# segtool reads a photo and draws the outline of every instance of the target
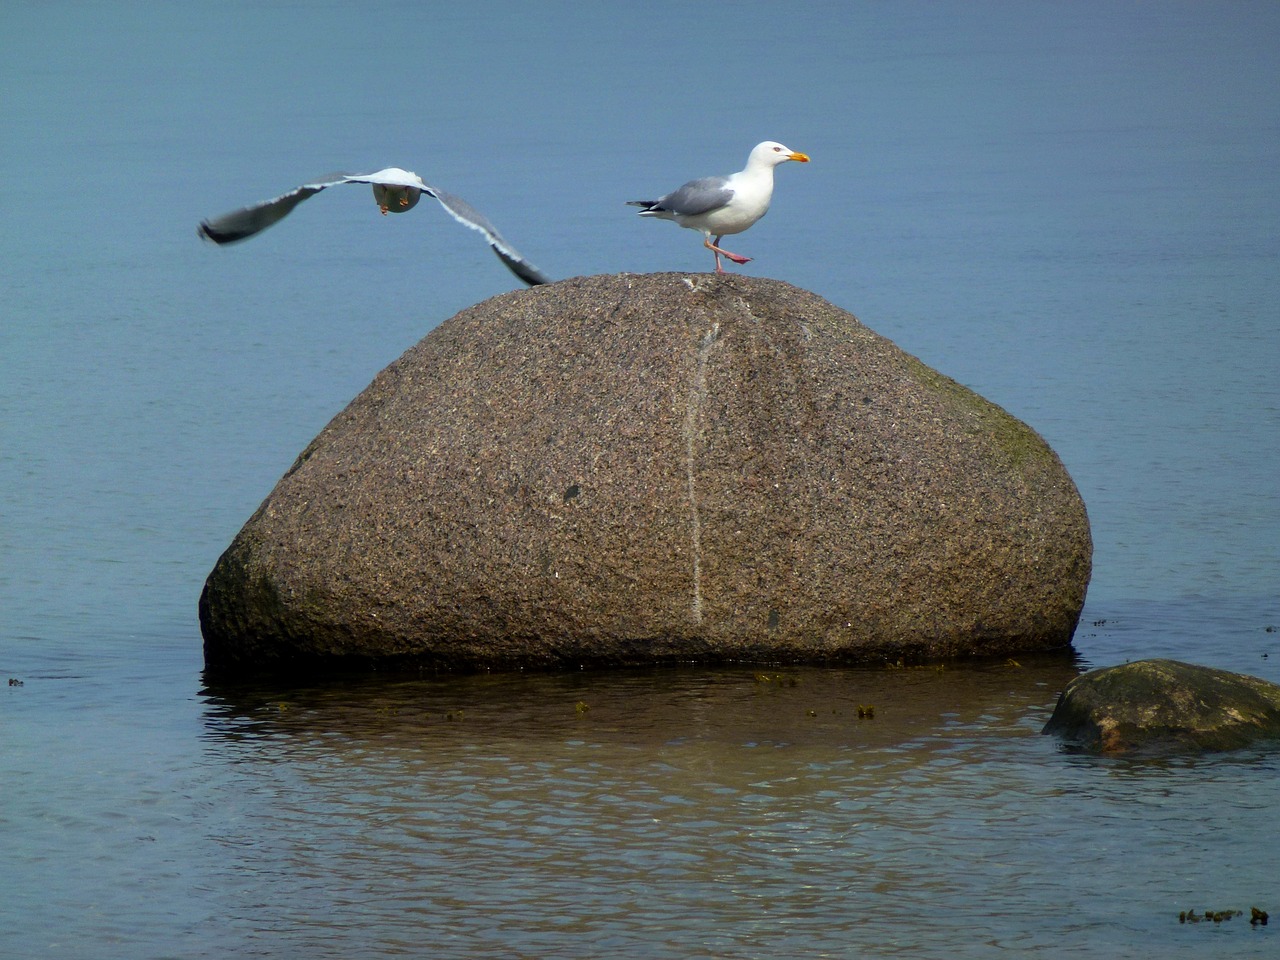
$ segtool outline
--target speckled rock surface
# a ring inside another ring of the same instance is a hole
[[[847,662],[1003,654],[1066,645],[1077,623],[1090,573],[1091,541],[1084,504],[1056,455],[1028,426],[915,359],[818,296],[780,282],[739,276],[662,274],[585,277],[495,297],[444,322],[387,369],[307,447],[214,567],[199,606],[210,668],[285,667],[343,658],[399,658],[438,670],[728,660]]]
[[[1149,659],[1091,671],[1076,678],[1065,689],[1043,733],[1056,735],[1082,748],[1105,753],[1192,753],[1235,749],[1266,740],[1280,740],[1280,686],[1258,678],[1167,659]]]

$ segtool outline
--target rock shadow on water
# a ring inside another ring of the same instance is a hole
[[[945,746],[957,738],[1034,737],[1063,687],[1080,672],[1075,655],[1065,651],[1023,657],[918,666],[854,667],[776,666],[668,666],[615,671],[500,673],[422,677],[372,674],[301,685],[269,681],[229,681],[210,674],[204,690],[206,739],[225,747],[254,750],[265,743],[313,744],[316,750],[362,754],[369,749],[427,751],[485,745],[523,754],[570,741],[585,741],[622,752],[680,746],[803,748],[824,752],[863,748],[894,749],[908,744]]]

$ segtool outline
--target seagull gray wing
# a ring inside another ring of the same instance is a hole
[[[423,192],[432,195],[454,219],[465,226],[482,233],[497,256],[517,277],[529,285],[538,285],[553,282],[550,278],[525,258],[501,236],[496,227],[482,214],[463,199],[438,188],[424,185]]]
[[[420,192],[434,197],[454,219],[466,226],[483,234],[499,259],[521,280],[529,285],[547,284],[553,281],[508,243],[488,219],[464,200],[427,184],[417,175],[399,168],[388,168],[371,174],[336,173],[304,185],[273,199],[202,222],[198,230],[202,236],[220,244],[230,243],[248,238],[283,219],[302,201],[331,186],[348,183],[374,184],[376,197],[378,187],[394,187],[408,192],[409,207],[416,203]]]
[[[713,211],[727,205],[734,195],[734,190],[728,186],[728,179],[724,177],[708,177],[690,181],[671,193],[664,196],[657,201],[654,211],[665,211],[684,216],[695,216]]]
[[[301,202],[331,186],[349,182],[348,174],[334,172],[272,199],[228,213],[214,219],[202,221],[198,229],[201,236],[218,244],[224,244],[244,240],[273,225],[285,217]]]

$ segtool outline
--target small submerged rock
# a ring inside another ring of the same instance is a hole
[[[1066,687],[1042,733],[1053,734],[1082,747],[1104,753],[1190,753],[1236,749],[1280,737],[1280,686],[1254,677],[1167,659],[1150,659],[1091,671],[1076,678]]]

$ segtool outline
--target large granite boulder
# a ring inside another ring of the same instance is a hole
[[[1266,740],[1280,740],[1280,686],[1254,677],[1167,659],[1149,659],[1091,671],[1076,678],[1065,688],[1043,732],[1059,736],[1075,746],[1104,753],[1192,753],[1235,749]]]
[[[399,659],[441,670],[728,660],[844,662],[999,655],[1068,645],[1079,616],[1090,572],[1091,542],[1085,507],[1057,456],[1032,429],[866,328],[849,313],[786,283],[740,276],[660,274],[587,277],[494,297],[446,321],[384,371],[305,449],[217,563],[201,597],[200,614],[209,668],[286,667],[335,662],[336,658]]]

